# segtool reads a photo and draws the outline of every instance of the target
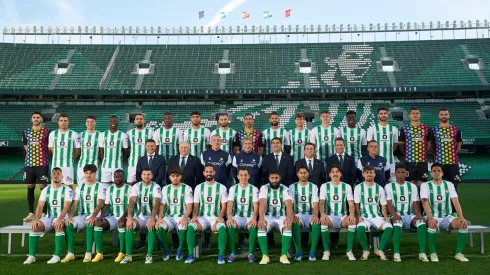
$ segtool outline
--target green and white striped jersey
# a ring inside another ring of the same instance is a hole
[[[211,185],[205,182],[196,186],[194,190],[194,203],[198,203],[199,207],[198,216],[211,217],[218,217],[223,203],[227,203],[227,191],[225,186],[217,182]]]
[[[93,133],[89,133],[86,131],[80,133],[80,137],[81,153],[80,158],[78,164],[78,168],[82,168],[88,164],[95,164],[98,168],[98,158],[99,146],[98,144],[99,140],[100,132],[96,131]]]
[[[131,192],[130,197],[136,197],[136,203],[137,209],[136,207],[135,215],[142,217],[151,216],[153,208],[153,200],[156,199],[161,200],[161,189],[159,185],[154,182],[146,186],[143,182],[138,182],[131,187]]]
[[[259,199],[259,192],[258,188],[250,184],[249,184],[244,188],[241,187],[239,183],[231,187],[229,192],[228,201],[233,202],[233,216],[237,216],[241,217],[252,218],[254,210],[253,203],[258,203]]]
[[[105,197],[106,187],[102,184],[98,182],[93,183],[95,184],[90,185],[86,183],[77,186],[73,200],[78,201],[79,205],[78,204],[79,215],[84,215],[88,216],[92,215],[96,208],[98,200],[104,200],[105,202]]]
[[[306,128],[302,130],[294,129],[289,131],[289,135],[291,147],[291,156],[293,157],[294,163],[300,159],[304,158],[304,148],[305,144],[309,141],[309,136],[310,132],[311,131]]]
[[[443,218],[452,214],[451,198],[457,198],[458,196],[456,191],[452,182],[447,181],[443,181],[439,184],[429,181],[422,184],[420,188],[420,199],[428,199],[431,212],[433,216],[437,218]]]
[[[397,213],[401,216],[408,215],[413,213],[413,204],[420,201],[417,188],[415,184],[408,182],[404,182],[403,184],[399,184],[395,182],[391,182],[393,183],[389,183],[385,186],[386,200],[391,200],[394,208]]]
[[[180,153],[178,149],[179,144],[182,140],[183,136],[183,132],[179,129],[175,127],[169,129],[165,129],[165,127],[161,127],[154,132],[153,138],[159,147],[159,154],[165,157],[167,163],[171,156],[174,156]]]
[[[67,130],[65,133],[60,130],[54,130],[49,135],[48,147],[53,148],[52,167],[73,167],[73,156],[75,148],[80,148],[80,141],[78,133],[72,130]]]
[[[309,181],[305,186],[297,182],[289,186],[289,188],[293,198],[293,209],[295,214],[309,214],[309,215],[313,214],[313,203],[319,203],[318,191],[318,187],[314,184]]]
[[[323,183],[320,189],[320,201],[324,200],[325,206],[326,215],[344,216],[347,215],[347,202],[354,200],[352,189],[350,185],[343,182],[338,183],[340,184],[335,184],[331,182]]]
[[[47,206],[47,213],[46,217],[53,219],[57,219],[60,215],[64,208],[65,202],[71,202],[73,198],[73,192],[71,188],[64,185],[57,189],[50,185],[43,189],[39,198],[39,201],[44,201]]]
[[[182,217],[187,209],[185,204],[191,204],[191,208],[193,203],[193,199],[192,188],[187,185],[183,183],[177,188],[170,184],[163,187],[162,192],[162,199],[161,203],[165,205],[165,216],[178,217]]]
[[[309,141],[315,144],[316,148],[317,158],[321,160],[326,161],[334,152],[335,139],[341,136],[340,129],[336,128],[331,125],[325,129],[321,125],[316,127],[311,130],[310,135]]]
[[[139,158],[146,154],[146,140],[153,138],[153,130],[150,128],[145,128],[142,130],[138,130],[137,128],[133,128],[127,132],[128,138],[129,138],[130,152],[128,163],[128,166],[132,167],[136,167],[138,162]]]
[[[104,152],[102,164],[102,168],[122,169],[122,160],[123,158],[122,153],[122,149],[128,149],[128,139],[126,133],[118,130],[112,134],[109,129],[108,131],[102,132],[99,136],[99,148],[103,148]]]
[[[109,206],[109,213],[118,219],[120,218],[127,212],[129,199],[131,190],[131,185],[125,184],[119,188],[114,184],[109,187],[106,192],[105,200],[105,204]]]
[[[378,144],[379,147],[378,152],[379,155],[387,159],[387,164],[394,164],[395,162],[393,151],[393,145],[398,143],[399,130],[394,126],[389,125],[383,126],[376,124],[369,127],[367,133],[367,141],[375,140]]]
[[[363,183],[357,185],[354,190],[354,200],[356,204],[360,204],[359,208],[360,208],[361,215],[365,218],[371,218],[382,217],[380,210],[380,205],[386,205],[385,191],[381,186],[375,183],[369,187],[365,182],[361,182]]]
[[[275,137],[281,138],[282,142],[282,150],[284,150],[284,146],[287,146],[291,144],[289,136],[289,132],[282,128],[274,129],[270,128],[263,131],[263,136],[265,143],[265,147],[264,156],[273,152],[271,143],[273,138],[277,138]]]
[[[352,128],[346,127],[342,127],[340,130],[342,137],[345,142],[345,152],[354,158],[356,162],[360,159],[362,151],[361,152],[361,147],[367,145],[366,135],[366,131],[359,127]]]
[[[183,140],[189,142],[190,146],[190,154],[197,157],[198,158],[200,158],[202,152],[206,150],[206,146],[210,143],[210,133],[209,129],[202,127],[200,127],[200,128],[196,130],[192,128],[190,128],[184,131]]]
[[[217,128],[211,132],[210,137],[211,137],[216,134],[220,136],[222,140],[221,150],[225,151],[231,154],[233,153],[233,139],[236,133],[236,131],[230,128],[227,129],[229,130],[222,130],[221,128]]]
[[[292,198],[289,188],[281,184],[278,189],[272,189],[269,183],[260,188],[259,199],[266,199],[265,216],[276,218],[282,217],[286,217],[286,206],[285,202],[289,199],[292,203]]]

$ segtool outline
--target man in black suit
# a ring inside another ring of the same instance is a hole
[[[199,184],[204,182],[203,169],[201,162],[198,158],[189,154],[190,150],[190,146],[188,142],[184,141],[179,144],[179,155],[173,156],[170,159],[168,163],[168,170],[176,169],[180,169],[182,172],[182,182],[188,185],[193,189]]]
[[[314,183],[320,189],[321,185],[327,181],[326,175],[325,168],[323,161],[315,158],[314,157],[316,151],[316,147],[314,143],[309,142],[304,145],[304,151],[305,157],[297,161],[295,165],[295,170],[299,169],[299,167],[307,167],[309,171],[309,176],[308,181]],[[299,181],[298,180],[296,175],[295,181]]]
[[[165,157],[160,155],[156,154],[156,142],[152,139],[148,139],[145,144],[147,154],[138,159],[136,170],[136,179],[138,183],[142,180],[141,176],[143,169],[147,169],[147,168],[151,169],[153,176],[153,181],[161,187],[163,187],[165,181],[166,173],[166,164]]]
[[[352,189],[354,189],[354,184],[357,177],[357,170],[355,161],[353,157],[345,154],[345,143],[343,138],[335,138],[335,154],[329,157],[327,161],[327,171],[329,171],[331,166],[334,164],[340,165],[342,169],[342,174],[341,181],[351,185]],[[339,238],[339,233],[332,232],[330,235],[330,249],[336,249]]]
[[[349,184],[353,189],[357,176],[356,165],[355,161],[353,157],[345,153],[345,142],[343,138],[336,138],[335,143],[335,154],[329,157],[327,161],[327,171],[329,171],[329,167],[334,164],[340,165],[342,169],[342,176],[341,181]]]
[[[280,137],[276,137],[271,140],[272,153],[265,156],[263,160],[262,171],[263,178],[264,184],[269,182],[268,178],[271,172],[278,172],[281,178],[281,183],[288,187],[292,183],[294,174],[294,167],[293,158],[289,154],[282,152],[282,141]]]

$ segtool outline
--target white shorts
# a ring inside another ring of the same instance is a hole
[[[127,182],[129,183],[133,183],[137,182],[136,175],[136,167],[134,167],[128,166],[127,175]]]
[[[44,225],[45,230],[42,232],[38,232],[40,237],[43,237],[45,233],[47,233],[53,231],[54,227],[53,224],[55,220],[56,219],[45,217],[42,218],[41,217],[39,221],[43,223]]]
[[[233,218],[236,222],[236,228],[237,230],[244,229],[248,230],[248,224],[252,218],[242,217],[235,215],[237,216],[233,216]]]
[[[62,170],[63,180],[62,179],[63,184],[68,186],[74,184],[74,176],[75,178],[74,172],[74,168],[72,167],[58,167]]]
[[[85,229],[86,225],[87,216],[85,215],[80,215],[73,217],[73,218],[71,222],[73,224],[75,232],[79,232],[84,229]]]
[[[345,218],[347,218],[347,216],[337,215],[327,215],[328,219],[329,219],[333,226],[333,228],[341,228],[342,223]]]
[[[416,216],[412,214],[410,214],[402,216],[402,218],[401,222],[397,223],[393,223],[394,226],[399,226],[401,225],[403,229],[410,229],[412,221]]]
[[[77,184],[80,184],[85,182],[83,167],[81,168],[77,168]],[[98,181],[99,177],[99,171],[97,171],[96,176],[96,181]]]
[[[122,171],[122,168],[102,168],[101,171],[101,180],[99,180],[103,183],[107,183],[112,182],[114,181],[113,176],[115,171],[121,169]]]
[[[147,229],[147,225],[146,225],[148,221],[151,217],[152,216],[137,216],[132,218],[138,222],[140,227],[140,231],[146,231]]]
[[[451,223],[455,218],[454,216],[450,215],[443,218],[439,218],[435,217],[433,218],[436,219],[438,223],[438,227],[439,231],[445,231],[449,230],[449,226]]]
[[[202,231],[204,231],[208,230],[213,231],[213,227],[216,222],[217,218],[218,217],[208,217],[200,216],[199,218],[198,216],[198,221],[202,228]]]
[[[278,230],[282,234],[284,226],[284,222],[286,218],[287,217],[265,217],[267,230],[267,233],[271,232],[274,229]]]
[[[379,230],[380,228],[385,222],[384,218],[380,217],[372,218],[364,218],[363,216],[363,220],[365,220],[357,225],[358,226],[364,225],[366,229],[366,231],[368,231],[372,228]]]
[[[109,225],[109,230],[106,231],[110,231],[118,229],[118,226],[119,218],[118,218],[114,216],[108,216],[104,218],[108,221]]]
[[[310,228],[311,224],[311,221],[312,215],[308,214],[298,214],[294,215],[297,216],[299,218],[301,226],[305,228]]]
[[[176,232],[176,229],[181,230],[187,230],[187,225],[186,227],[182,227],[179,223],[182,218],[180,217],[172,217],[168,216],[163,219],[167,226],[167,232]]]

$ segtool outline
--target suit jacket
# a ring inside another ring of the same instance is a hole
[[[324,163],[323,161],[315,158],[313,160],[313,172],[310,172],[309,176],[308,181],[314,183],[319,189],[323,183],[327,182],[327,180]],[[307,163],[306,158],[302,158],[297,161],[295,165],[295,170],[296,172],[299,167],[308,167]],[[295,173],[295,181],[299,180]]]
[[[182,182],[190,186],[193,190],[200,183],[204,182],[203,167],[199,159],[196,157],[189,154],[187,157],[188,158],[185,166],[182,172]],[[168,172],[172,169],[180,169],[180,154],[171,157],[168,163]]]
[[[355,161],[353,157],[344,153],[344,161],[342,169],[343,171],[341,180],[346,183],[351,185],[351,186],[355,183],[357,176],[357,170]],[[336,164],[340,165],[340,162],[337,154],[333,154],[335,155],[330,156],[327,161],[327,172],[328,174],[329,169],[331,165]]]
[[[155,154],[152,163],[152,167],[149,167],[148,162],[148,156],[146,155],[143,156],[138,159],[136,170],[136,178],[138,182],[142,180],[141,175],[143,169],[151,168],[153,176],[153,181],[158,184],[158,185],[163,186],[166,178],[166,164],[165,157],[160,155]]]
[[[293,158],[288,154],[282,151],[282,155],[280,160],[279,167],[277,167],[275,159],[275,154],[273,153],[266,155],[263,159],[262,172],[264,184],[269,183],[269,173],[278,171],[281,177],[281,183],[288,186],[293,182],[295,172],[294,167],[294,163]]]

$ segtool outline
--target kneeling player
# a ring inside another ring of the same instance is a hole
[[[416,228],[419,245],[419,259],[424,262],[428,262],[429,261],[425,253],[427,237],[427,227],[420,211],[420,201],[417,188],[415,184],[406,181],[406,175],[407,173],[405,165],[401,164],[397,164],[395,170],[396,182],[389,183],[385,186],[385,190],[388,208],[392,217],[392,220],[394,227],[393,239],[394,253],[393,261],[397,262],[401,262],[400,249],[401,236],[404,229]]]
[[[84,168],[85,182],[77,186],[75,193],[71,210],[69,216],[66,221],[67,228],[72,228],[78,232],[84,229],[86,237],[85,241],[86,249],[85,256],[82,262],[90,262],[92,259],[92,247],[94,240],[94,227],[97,219],[104,204],[105,198],[105,193],[104,186],[100,183],[95,181],[97,173],[97,167],[92,164],[87,164]],[[73,252],[74,234],[68,234],[67,238],[68,242],[68,250]],[[75,259],[69,254],[61,262],[68,262]],[[78,216],[73,217],[76,211],[78,205],[79,211]]]
[[[436,235],[437,229],[442,230],[446,230],[459,229],[455,259],[462,262],[469,261],[462,253],[465,244],[468,237],[468,223],[463,216],[462,209],[455,188],[451,182],[442,180],[443,173],[442,170],[442,165],[438,163],[434,163],[431,168],[432,181],[426,182],[421,185],[420,196],[422,200],[424,210],[428,219],[428,240],[430,253],[430,260],[434,262],[438,262],[438,258],[436,252]],[[458,215],[458,219],[451,215],[452,211],[451,202],[452,202]]]
[[[126,244],[126,254],[123,260],[121,260],[120,264],[125,264],[132,261],[132,247],[134,235],[134,231],[140,230],[143,231],[148,231],[148,243],[147,254],[145,264],[152,264],[152,255],[156,238],[154,227],[161,199],[161,189],[159,185],[152,181],[152,174],[151,170],[147,168],[142,170],[142,181],[135,184],[131,187],[131,193],[128,208],[127,215],[125,240]],[[134,212],[134,207],[136,203],[138,208],[136,212]],[[133,218],[133,212],[135,215]]]
[[[267,233],[275,229],[282,233],[282,248],[280,262],[284,264],[290,264],[287,255],[292,236],[291,228],[294,214],[293,214],[291,193],[288,188],[280,183],[280,175],[276,172],[270,172],[269,179],[269,183],[261,187],[259,195],[259,221],[258,225],[259,229],[258,234],[258,239],[263,256],[259,264],[267,264],[270,260],[268,254]]]
[[[329,167],[329,176],[332,181],[322,184],[320,191],[320,198],[319,207],[320,211],[321,233],[324,250],[324,252],[322,260],[329,260],[330,255],[329,246],[329,228],[348,228],[347,237],[347,245],[346,254],[349,260],[353,261],[357,260],[352,252],[355,238],[356,225],[354,200],[351,186],[341,181],[342,173],[342,169],[339,165],[335,164]],[[347,216],[346,201],[349,208],[349,215]]]
[[[91,262],[97,262],[103,259],[103,231],[111,231],[117,229],[119,233],[119,253],[114,262],[119,262],[124,258],[125,246],[126,221],[128,205],[128,201],[130,197],[131,187],[130,185],[124,183],[124,170],[116,170],[114,173],[114,185],[112,185],[106,190],[105,199],[105,204],[99,216],[103,218],[97,220],[94,229],[94,234],[97,253],[96,257]],[[105,213],[109,213],[107,217],[105,217]]]
[[[293,206],[294,214],[292,228],[293,237],[296,253],[294,260],[301,261],[303,255],[301,245],[301,227],[309,228],[311,224],[312,229],[311,246],[309,254],[309,261],[316,261],[315,252],[320,235],[320,222],[318,213],[318,204],[319,200],[318,195],[318,187],[314,184],[308,181],[309,173],[307,167],[298,167],[297,174],[299,181],[293,184],[289,187],[293,200]]]
[[[257,230],[258,204],[258,189],[249,183],[250,176],[249,171],[243,167],[238,170],[238,176],[239,184],[232,186],[229,193],[228,198],[227,212],[228,240],[231,252],[231,254],[228,259],[228,262],[231,263],[235,261],[236,254],[235,247],[235,241],[236,231],[240,229],[249,229],[249,244],[248,259],[250,263],[254,262],[255,260],[253,253],[255,248],[258,229]]]
[[[191,187],[181,182],[182,176],[182,172],[178,169],[174,169],[170,171],[169,179],[170,177],[171,184],[162,188],[162,198],[158,216],[161,218],[157,221],[156,230],[157,235],[163,244],[165,251],[163,260],[169,260],[171,249],[168,247],[166,234],[177,229],[178,233],[179,245],[177,249],[176,261],[182,260],[183,256],[183,248],[186,238],[189,219],[192,211],[193,202],[192,191]]]
[[[381,237],[378,249],[376,253],[380,258],[382,260],[388,260],[383,251],[384,247],[391,237],[392,235],[393,228],[386,209],[386,201],[384,189],[381,186],[374,182],[375,172],[374,168],[370,166],[366,166],[364,169],[363,174],[365,181],[355,187],[354,192],[354,198],[358,220],[357,229],[357,235],[361,243],[363,250],[363,254],[360,260],[367,260],[370,253],[365,232],[371,228],[369,227],[374,227],[380,231],[384,231]],[[382,215],[379,211],[379,205],[381,205]]]
[[[52,168],[52,184],[44,189],[41,193],[36,210],[35,219],[32,224],[29,236],[29,255],[24,264],[31,264],[37,261],[35,257],[38,239],[44,235],[44,233],[55,230],[55,251],[52,258],[46,263],[53,264],[60,262],[60,256],[65,236],[64,229],[65,225],[64,221],[70,208],[72,200],[73,192],[70,187],[62,185],[62,170],[59,168]],[[46,202],[47,204],[47,215],[41,219],[42,210]],[[73,253],[73,251],[69,251],[69,253]]]
[[[207,163],[204,168],[204,172],[205,182],[197,185],[194,191],[194,207],[191,221],[188,227],[187,235],[187,239],[189,254],[185,262],[187,265],[194,262],[195,232],[202,232],[208,230],[218,233],[218,245],[219,249],[218,258],[218,264],[225,264],[224,256],[224,252],[227,240],[226,229],[224,218],[226,212],[227,196],[227,191],[225,186],[219,183],[214,180],[215,171],[213,165]]]

